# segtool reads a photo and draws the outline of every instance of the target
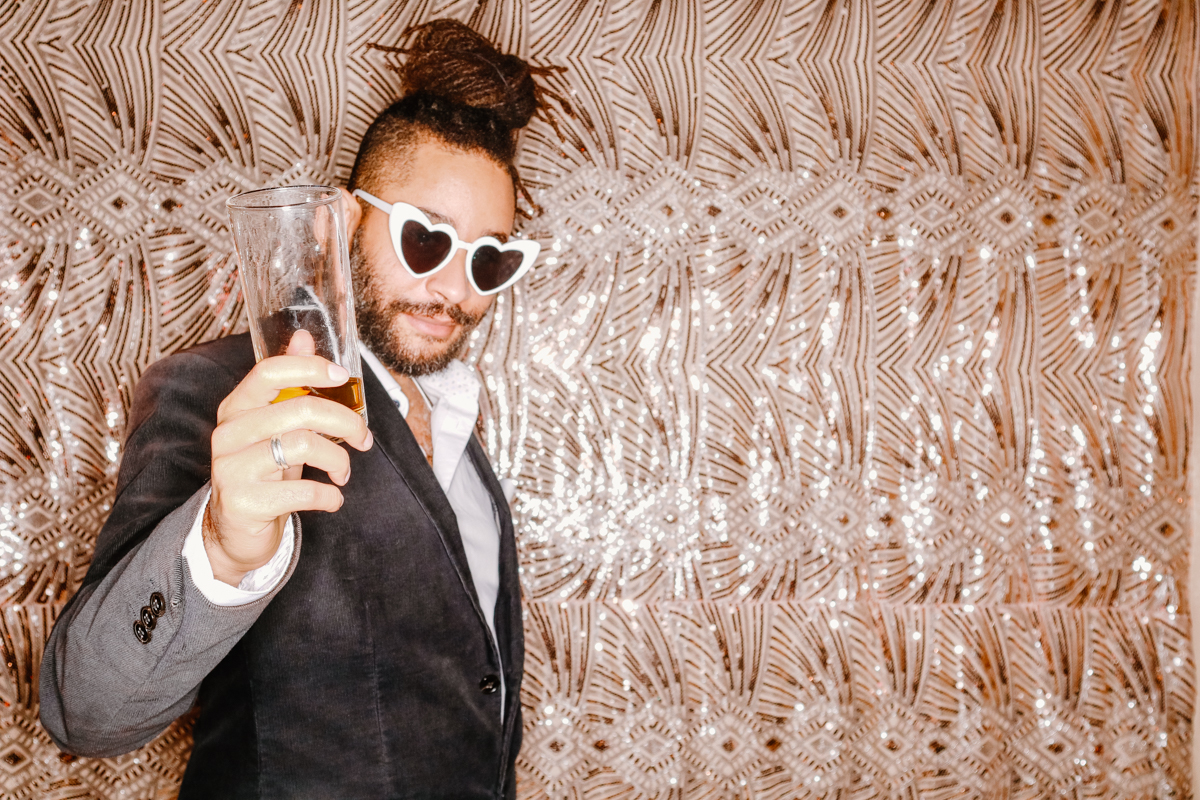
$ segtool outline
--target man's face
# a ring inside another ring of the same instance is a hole
[[[413,278],[402,265],[393,247],[386,214],[370,205],[352,235],[351,257],[355,288],[357,325],[364,344],[392,371],[416,376],[441,370],[464,349],[471,331],[478,325],[491,305],[492,297],[477,294],[467,279],[465,252],[458,249],[450,263],[429,277]],[[418,143],[412,154],[406,181],[375,186],[371,192],[387,203],[402,201],[421,209],[433,223],[447,223],[454,227],[460,239],[469,243],[487,234],[505,242],[514,224],[515,209],[512,182],[506,170],[485,156],[449,148],[435,141]]]

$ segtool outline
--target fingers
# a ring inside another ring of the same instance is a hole
[[[350,476],[350,460],[346,450],[318,434],[305,430],[296,430],[283,434],[280,438],[285,460],[290,468],[306,465],[325,471],[337,486],[344,486]],[[219,474],[225,487],[264,482],[270,479],[278,479],[281,471],[272,453],[270,438],[235,452],[214,458],[214,476]]]
[[[316,354],[315,343],[311,334],[306,330],[301,329],[295,332],[290,340],[285,352],[286,355],[303,356],[311,356]]]
[[[218,423],[249,409],[267,405],[278,398],[281,391],[298,387],[329,387],[343,385],[350,376],[346,369],[314,354],[315,346],[312,336],[306,331],[296,331],[290,341],[285,355],[274,356],[261,360],[222,402],[218,411]]]
[[[222,402],[218,414],[218,422],[249,409],[267,405],[277,397],[280,391],[289,388],[307,386],[324,387],[337,386],[345,383],[350,375],[346,369],[317,356],[301,356],[285,355],[262,359]]]
[[[212,473],[214,503],[219,506],[219,516],[223,522],[232,523],[235,530],[256,530],[268,522],[294,512],[311,510],[336,511],[344,501],[337,487],[314,481],[298,479],[281,480],[281,471],[272,453],[271,442],[267,439],[233,453],[214,458]],[[312,431],[296,430],[280,436],[285,460],[291,473],[306,464],[326,471],[338,486],[345,485],[351,475],[348,451]]]
[[[219,406],[217,425],[212,434],[212,491],[205,523],[220,534],[214,538],[205,535],[205,545],[217,575],[218,563],[225,565],[220,578],[235,585],[246,571],[267,562],[274,550],[285,516],[296,511],[337,511],[344,501],[338,486],[345,485],[351,473],[348,452],[322,435],[337,437],[362,450],[370,449],[373,440],[361,416],[340,404],[307,394],[305,387],[326,387],[344,384],[349,375],[345,369],[315,355],[313,336],[304,330],[294,333],[285,354],[260,361]],[[300,478],[305,464],[326,472],[337,486]],[[274,435],[278,435],[287,469],[281,469],[272,448]],[[285,388],[305,395],[273,404]]]
[[[220,494],[220,512],[223,518],[236,520],[238,529],[244,526],[251,529],[263,526],[296,511],[319,511],[334,512],[342,506],[343,496],[337,487],[311,480],[293,480],[258,484],[253,487],[227,487]]]
[[[308,395],[278,403],[249,409],[222,422],[214,431],[212,437],[212,450],[214,458],[236,452],[266,440],[276,434],[285,434],[290,431],[306,430],[343,440],[360,451],[369,450],[374,440],[361,416],[343,405],[326,399]]]

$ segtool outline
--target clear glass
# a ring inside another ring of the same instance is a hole
[[[227,201],[256,360],[285,353],[294,332],[303,329],[312,334],[317,354],[347,369],[351,377],[344,386],[320,388],[296,387],[282,391],[273,403],[309,393],[342,403],[367,419],[353,302],[353,292],[344,209],[340,190],[327,186],[314,185],[261,189],[236,195]]]

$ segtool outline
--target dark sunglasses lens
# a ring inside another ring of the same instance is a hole
[[[505,285],[517,272],[523,261],[523,255],[518,251],[503,251],[488,244],[477,248],[472,261],[472,273],[474,280],[480,291],[485,292],[493,291]]]
[[[419,222],[410,220],[403,224],[401,236],[401,248],[403,257],[408,266],[414,273],[420,275],[430,272],[440,265],[450,251],[452,244],[450,236],[443,231],[432,231]]]

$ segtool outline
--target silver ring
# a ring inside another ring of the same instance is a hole
[[[290,468],[285,456],[280,435],[276,434],[270,438],[270,447],[272,456],[276,464],[282,470],[286,470]]]

